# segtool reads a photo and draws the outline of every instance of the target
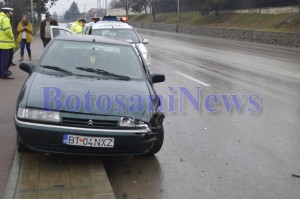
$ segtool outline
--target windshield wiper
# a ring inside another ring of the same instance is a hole
[[[99,74],[101,75],[110,77],[119,79],[120,80],[128,80],[126,81],[130,80],[130,77],[122,75],[120,75],[112,73],[109,72],[104,70],[91,68],[77,67],[76,68],[76,69],[92,73]]]
[[[65,73],[71,75],[73,75],[73,73],[69,71],[68,71],[56,66],[44,65],[40,65],[41,67],[53,70]]]

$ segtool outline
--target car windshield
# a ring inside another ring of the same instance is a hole
[[[120,29],[115,28],[111,29],[92,29],[92,35],[97,35],[106,37],[114,39],[122,40],[127,41],[131,43],[140,43],[140,41],[136,33],[133,29]]]
[[[60,73],[64,75],[97,76],[106,78],[107,79],[118,79],[122,80],[139,79],[143,78],[142,64],[135,51],[131,46],[113,45],[100,43],[90,42],[70,41],[54,40],[47,50],[42,56],[38,65],[40,66],[38,70],[45,72]]]

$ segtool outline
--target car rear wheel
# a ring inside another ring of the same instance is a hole
[[[21,142],[19,136],[17,136],[17,151],[20,152],[30,152],[31,150]]]
[[[162,128],[159,130],[158,135],[158,139],[154,144],[152,148],[149,152],[146,153],[146,155],[153,155],[159,152],[163,144],[164,140],[164,129],[162,125]]]

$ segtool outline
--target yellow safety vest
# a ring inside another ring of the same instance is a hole
[[[2,13],[1,11],[0,16],[0,49],[10,49],[14,47],[15,45],[14,40],[14,36],[12,30],[11,23],[10,25],[10,20],[3,11]]]
[[[74,32],[78,34],[83,34],[83,28],[79,22],[77,21],[75,21],[71,26],[71,28],[70,29]]]

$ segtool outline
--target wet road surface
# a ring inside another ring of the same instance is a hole
[[[300,49],[274,46],[214,38],[184,35],[156,31],[138,30],[143,38],[147,38],[150,42],[147,47],[152,55],[152,63],[151,70],[155,73],[164,73],[166,77],[166,82],[156,85],[157,92],[163,96],[166,118],[164,123],[165,131],[165,141],[162,149],[155,157],[135,157],[105,158],[103,161],[116,196],[118,198],[164,199],[227,198],[298,199],[300,194],[300,178],[293,177],[292,174],[300,174],[300,91]],[[237,105],[230,108],[230,102]]]

